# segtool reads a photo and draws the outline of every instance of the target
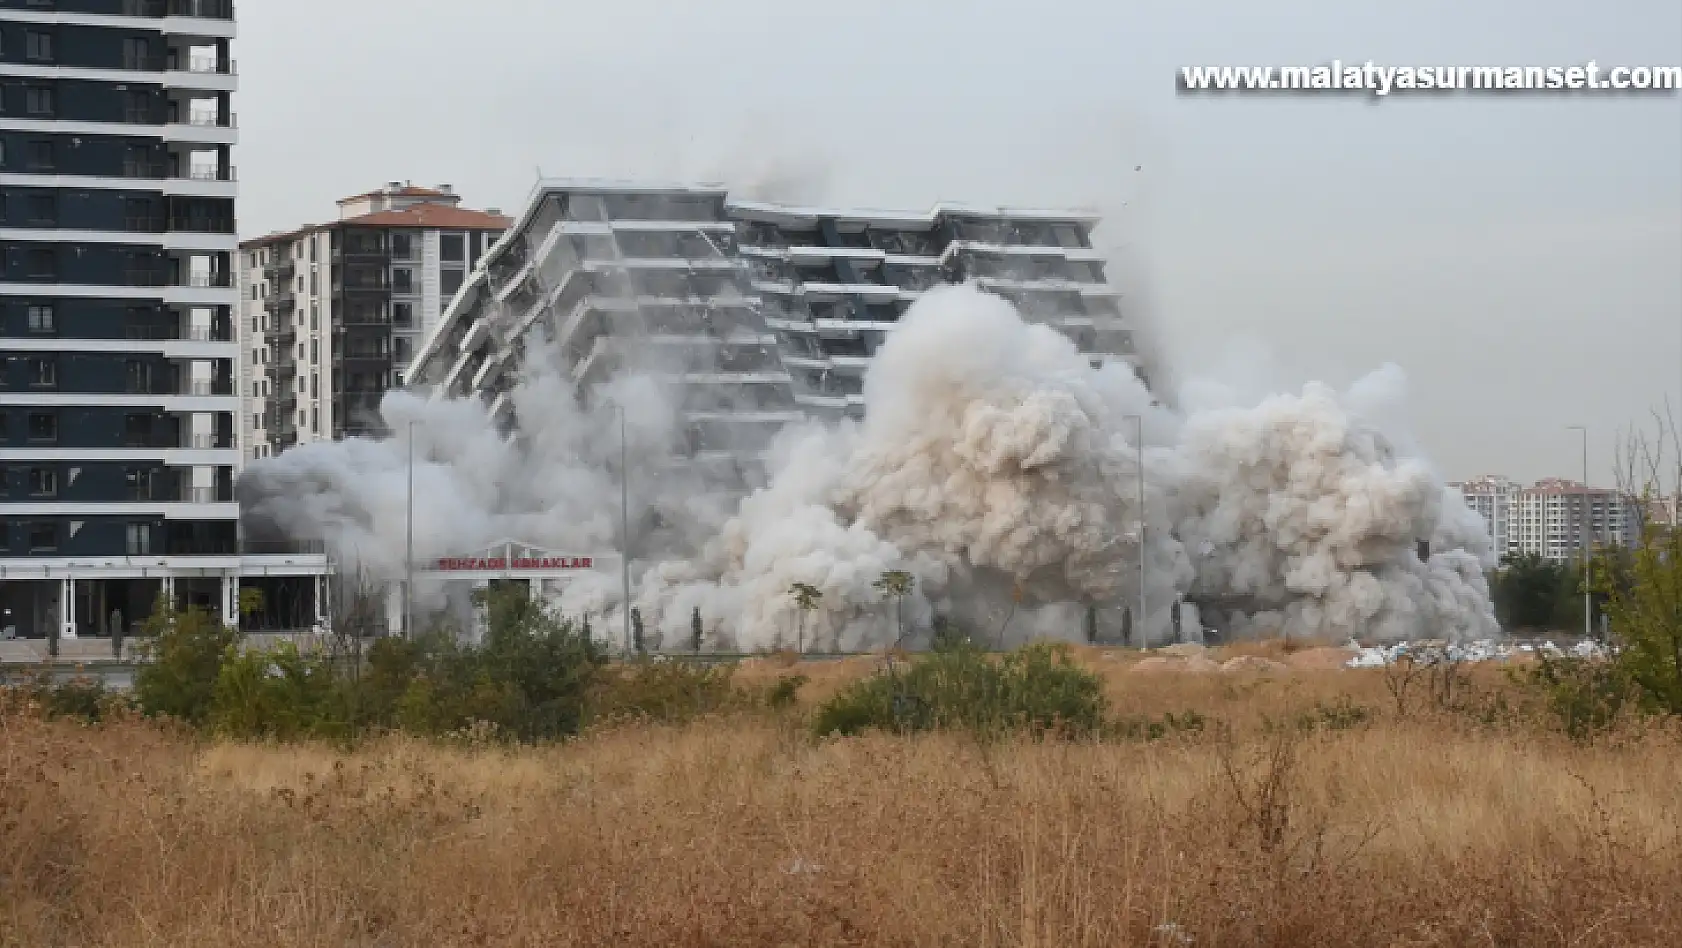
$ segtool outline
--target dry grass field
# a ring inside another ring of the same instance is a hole
[[[1399,716],[1380,672],[1342,670],[1324,653],[1269,654],[1280,666],[1235,674],[1088,653],[1120,715],[1197,711],[1209,726],[1148,741],[994,744],[959,735],[812,741],[795,714],[754,713],[674,727],[623,725],[547,748],[445,746],[392,737],[346,753],[326,747],[217,744],[132,718],[93,726],[47,720],[15,706],[0,717],[0,945],[153,946],[753,945],[1200,946],[1442,945],[1547,946],[1682,945],[1682,741],[1661,728],[1579,747],[1524,719],[1490,723],[1420,705]],[[870,669],[869,662],[803,664],[809,703]],[[742,669],[743,678],[790,672],[769,660]],[[1476,685],[1493,694],[1504,686],[1493,668]],[[1306,717],[1322,726],[1269,726]]]

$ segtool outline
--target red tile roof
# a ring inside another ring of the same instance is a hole
[[[504,230],[512,224],[512,218],[500,215],[442,204],[422,203],[399,209],[381,211],[342,220],[340,224],[362,227],[408,227],[432,229],[484,230]]]
[[[393,189],[380,189],[340,199],[337,203],[344,204],[383,195],[426,198],[447,197],[454,196],[448,192],[436,189],[415,186],[411,185]]]

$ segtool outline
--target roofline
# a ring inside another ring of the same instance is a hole
[[[749,219],[775,223],[814,223],[824,218],[847,223],[902,225],[930,225],[943,216],[972,217],[1076,223],[1095,225],[1101,222],[1103,216],[1092,209],[1047,209],[979,206],[948,202],[938,203],[925,212],[912,212],[851,208],[789,205],[756,201],[726,201],[729,213]]]

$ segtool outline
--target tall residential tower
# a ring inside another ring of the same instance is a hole
[[[130,627],[149,613],[159,593],[216,609],[233,622],[243,562],[232,485],[240,460],[236,442],[235,229],[233,5],[231,0],[0,0],[0,629],[6,637],[108,634],[115,622]]]

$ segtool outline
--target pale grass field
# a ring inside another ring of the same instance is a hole
[[[13,713],[0,720],[0,944],[108,946],[569,945],[1560,945],[1682,945],[1682,742],[1663,729],[1592,747],[1577,747],[1529,726],[1493,730],[1425,710],[1396,721],[1378,673],[1300,669],[1270,677],[1130,671],[1126,662],[1089,652],[1123,714],[1196,709],[1233,727],[1148,743],[987,745],[961,736],[810,741],[794,719],[755,714],[676,727],[624,726],[562,746],[510,750],[446,747],[390,738],[347,754],[325,747],[206,744],[142,721],[86,727]],[[1376,713],[1368,726],[1275,739],[1261,724],[1346,693]],[[815,696],[870,668],[863,662],[801,665]],[[742,671],[744,678],[789,673],[769,661]]]

